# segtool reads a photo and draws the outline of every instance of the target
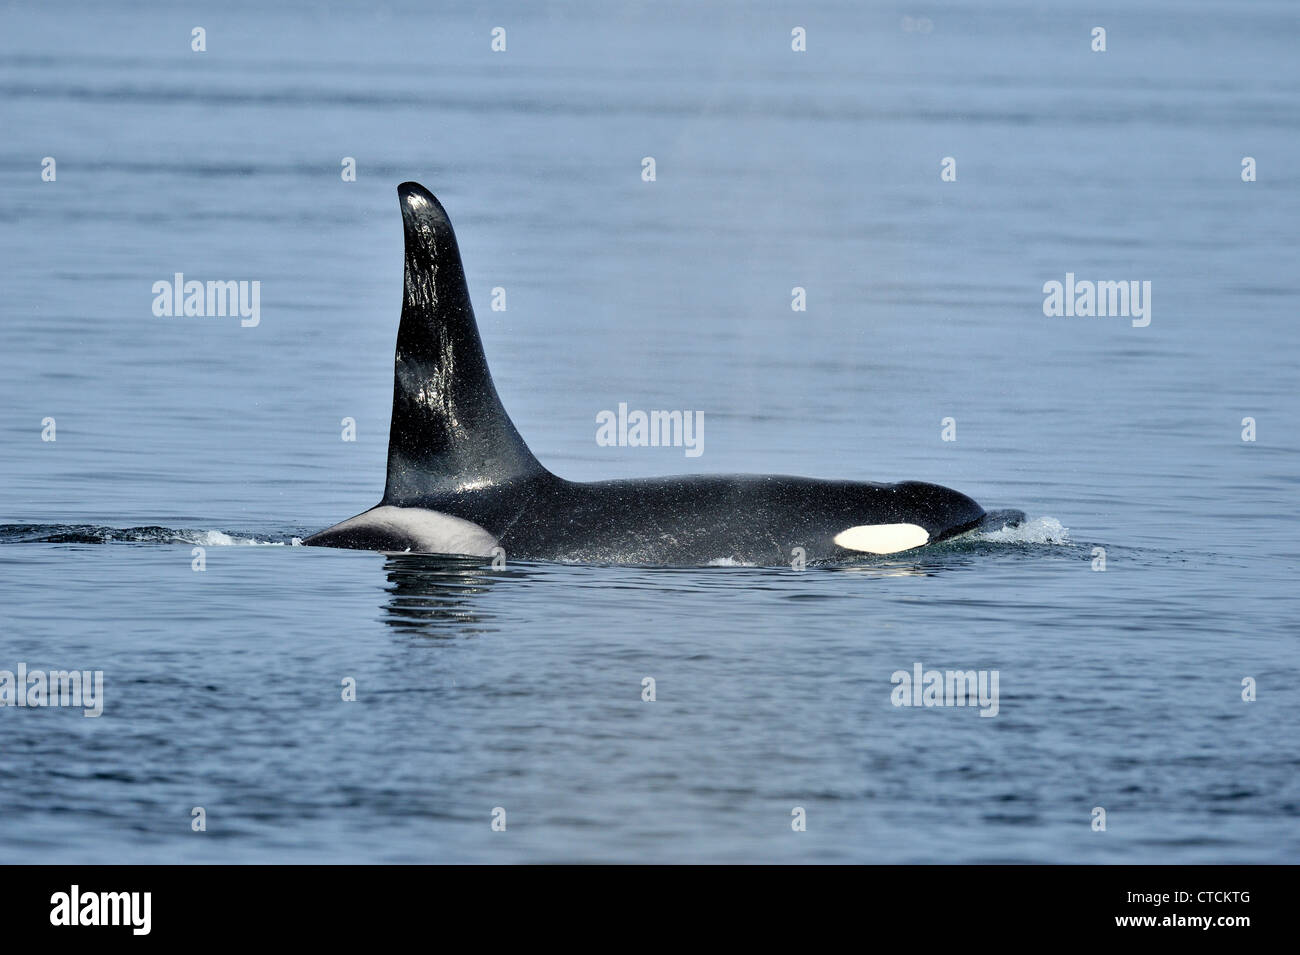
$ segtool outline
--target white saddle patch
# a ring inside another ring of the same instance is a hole
[[[882,555],[895,553],[924,545],[929,541],[929,532],[917,525],[908,523],[896,523],[894,524],[862,525],[851,527],[837,534],[833,540],[836,545],[846,549]]]
[[[364,530],[389,536],[406,545],[389,552],[407,552],[488,557],[498,542],[486,529],[472,522],[440,512],[417,507],[399,507],[389,505],[376,507],[330,528],[330,531]]]

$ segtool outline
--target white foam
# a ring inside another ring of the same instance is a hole
[[[285,546],[287,542],[279,541],[260,540],[253,538],[238,538],[217,530],[210,530],[195,533],[190,537],[183,538],[196,545],[205,546]],[[294,543],[301,543],[295,537]]]
[[[739,561],[729,557],[716,558],[709,561],[707,566],[714,567],[755,567],[755,563]]]
[[[1040,517],[1023,523],[1016,527],[1003,527],[997,530],[982,530],[976,533],[976,539],[1005,543],[1048,544],[1070,544],[1069,529],[1063,526],[1060,521],[1052,517]]]

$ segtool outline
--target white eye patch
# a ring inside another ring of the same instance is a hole
[[[834,536],[834,543],[841,548],[881,555],[894,553],[925,545],[929,540],[929,532],[917,525],[908,523],[896,523],[894,524],[862,525],[851,527]]]

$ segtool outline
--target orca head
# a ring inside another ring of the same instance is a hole
[[[896,508],[901,520],[908,520],[924,528],[928,535],[928,544],[960,534],[977,526],[985,515],[984,509],[974,500],[966,495],[945,486],[917,481],[904,481],[892,486],[898,496]]]
[[[978,526],[986,514],[981,506],[965,495],[940,485],[911,481],[885,486],[884,491],[887,496],[883,502],[875,496],[863,504],[863,512],[872,518],[847,527],[835,534],[833,541],[835,545],[846,550],[882,555],[907,551],[957,535]]]

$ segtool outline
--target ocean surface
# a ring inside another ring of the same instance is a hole
[[[1300,25],[1293,2],[749,4],[264,4],[8,4],[0,9],[0,669],[103,671],[102,716],[69,707],[0,707],[0,862],[1300,862],[1300,569],[1297,285]],[[623,568],[398,556],[298,547],[294,541],[372,506],[382,493],[403,253],[395,185],[409,178],[436,192],[455,222],[487,354],[506,408],[542,463],[571,480],[735,471],[940,483],[1030,516],[1024,526],[834,567]],[[619,407],[703,411],[704,450],[598,446],[595,415]],[[174,277],[260,283],[259,318],[155,316],[152,286]],[[1148,319],[1044,315],[1045,282],[1150,281]],[[894,706],[894,673],[922,669],[998,672],[998,706]]]

